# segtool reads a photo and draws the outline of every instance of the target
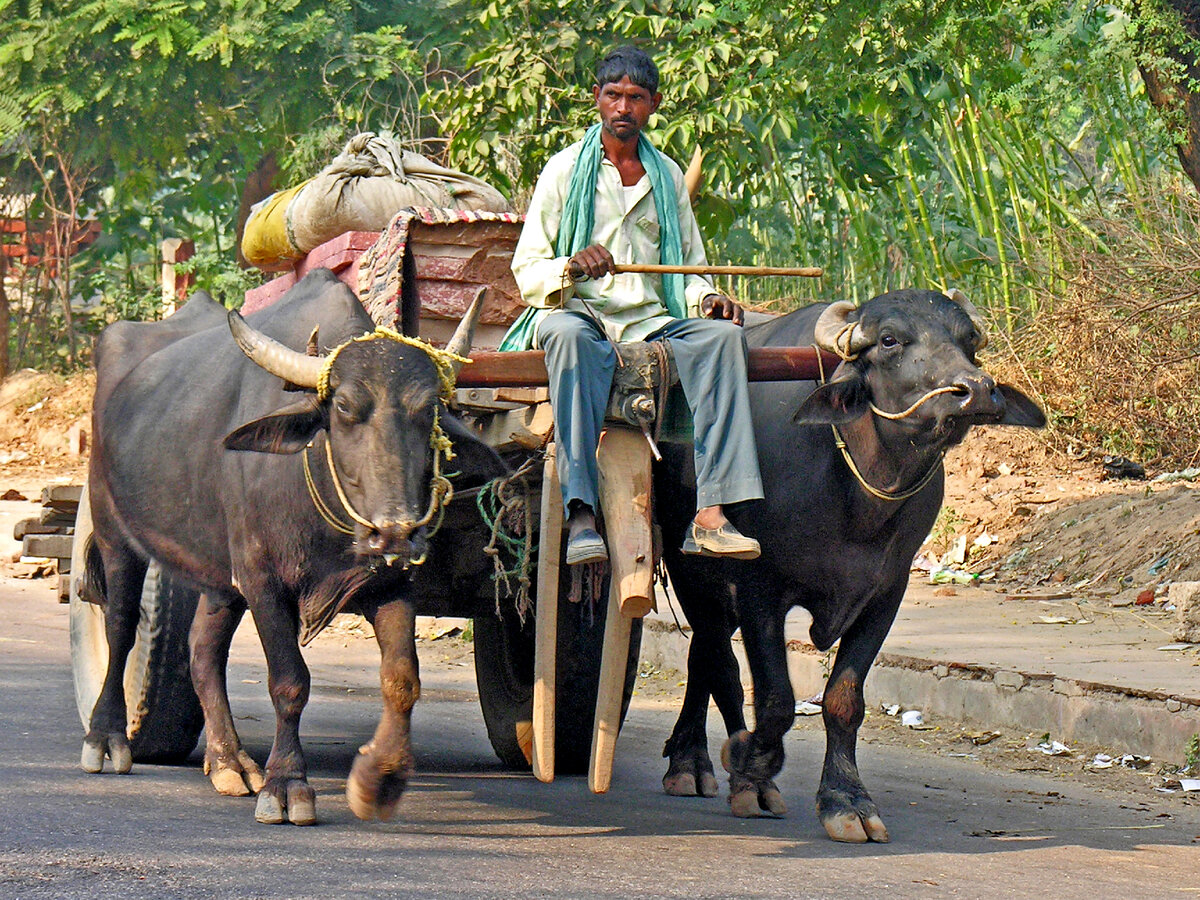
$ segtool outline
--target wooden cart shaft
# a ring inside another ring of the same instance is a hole
[[[463,367],[457,378],[457,387],[529,387],[546,386],[548,382],[543,350],[509,352],[481,351],[470,354],[472,363]],[[748,378],[750,382],[792,380],[818,380],[822,371],[831,374],[841,360],[834,354],[811,347],[771,347],[750,349],[748,359]]]

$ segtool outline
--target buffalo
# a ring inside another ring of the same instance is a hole
[[[761,541],[762,557],[750,562],[693,557],[669,550],[664,554],[676,593],[694,632],[689,652],[687,689],[680,716],[663,752],[670,759],[664,787],[668,794],[715,796],[718,790],[707,748],[705,726],[709,696],[715,700],[729,734],[720,756],[730,778],[729,797],[733,815],[785,814],[785,805],[772,779],[784,764],[783,737],[794,721],[794,697],[788,674],[784,623],[789,608],[800,605],[812,613],[811,640],[822,652],[840,641],[822,699],[827,748],[817,796],[817,813],[830,837],[843,842],[888,841],[888,832],[859,775],[856,760],[857,733],[864,716],[863,683],[902,602],[913,557],[934,523],[943,498],[943,454],[977,424],[1044,427],[1044,413],[1015,387],[997,383],[976,364],[976,353],[986,340],[982,317],[959,291],[900,290],[881,295],[857,308],[845,302],[809,307],[746,330],[749,346],[817,346],[837,353],[843,361],[820,382],[755,384],[750,391],[766,499],[735,506],[729,515],[739,529]],[[691,450],[676,444],[654,476],[665,547],[678,548],[696,505]],[[729,637],[740,626],[753,685],[754,731],[747,731],[742,709],[743,692]]]
[[[311,685],[298,641],[343,609],[360,611],[373,624],[381,651],[382,716],[372,739],[355,757],[346,788],[350,807],[361,819],[390,818],[413,770],[409,717],[420,692],[412,600],[413,573],[431,547],[430,536],[452,485],[440,467],[453,455],[459,486],[479,483],[506,471],[498,457],[450,414],[446,402],[453,378],[449,358],[375,326],[351,291],[324,268],[308,275],[274,305],[243,320],[200,293],[173,316],[159,323],[116,323],[104,332],[96,348],[97,382],[88,488],[95,531],[88,553],[83,595],[103,604],[111,662],[82,747],[82,768],[99,773],[107,755],[117,773],[131,770],[122,676],[138,620],[140,586],[150,557],[203,591],[190,636],[192,679],[206,719],[205,771],[218,791],[232,796],[257,791],[256,817],[259,822],[309,824],[317,817],[297,728]],[[265,651],[277,730],[264,773],[245,752],[236,733],[226,693],[225,671],[232,635],[248,607]],[[462,354],[470,345],[468,321],[450,346]]]

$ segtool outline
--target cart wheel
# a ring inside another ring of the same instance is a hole
[[[126,666],[125,687],[128,721],[127,732],[135,762],[179,762],[192,752],[203,725],[202,711],[190,680],[188,634],[200,594],[165,574],[152,560],[144,580],[137,637]],[[77,581],[85,573],[86,551],[93,529],[87,487],[85,483],[78,510],[73,547],[69,607],[71,656],[77,711],[86,730],[107,669],[108,654],[103,607],[80,598]]]
[[[502,603],[499,617],[491,600],[485,600],[474,619],[474,657],[481,705],[491,744],[501,761],[511,768],[529,770],[532,763],[532,711],[534,636],[532,615],[523,628],[510,604]],[[586,603],[572,604],[567,599],[570,574],[564,565],[564,582],[560,584],[556,689],[555,767],[561,774],[582,774],[588,772],[605,618],[602,608],[591,614]],[[621,715],[623,723],[636,681],[643,622],[638,618],[632,625]],[[607,597],[607,579],[603,587]]]

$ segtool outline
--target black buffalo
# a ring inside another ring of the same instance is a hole
[[[1043,427],[1043,412],[1015,388],[998,384],[976,365],[975,354],[985,340],[981,318],[964,297],[909,289],[879,296],[857,309],[845,303],[807,308],[746,331],[750,346],[820,345],[845,359],[825,382],[753,384],[750,393],[766,499],[735,507],[729,515],[739,529],[760,539],[763,556],[750,563],[665,554],[675,590],[694,632],[689,653],[687,690],[681,715],[663,753],[671,759],[664,786],[668,793],[714,795],[718,790],[704,736],[708,699],[714,697],[730,735],[721,758],[730,775],[730,801],[734,815],[783,814],[785,806],[772,780],[784,763],[783,737],[794,721],[794,697],[788,674],[784,624],[787,611],[798,604],[812,613],[811,640],[822,651],[841,641],[822,700],[827,745],[816,811],[832,839],[847,841],[887,841],[887,830],[857,771],[855,739],[864,715],[863,682],[893,622],[907,585],[911,561],[935,521],[943,496],[942,454],[978,423]],[[679,547],[695,506],[690,450],[676,448],[656,476],[665,547]],[[753,685],[755,731],[747,731],[742,711],[743,693],[729,639],[740,625]]]
[[[88,555],[87,585],[104,606],[111,663],[82,748],[83,769],[99,773],[108,754],[116,772],[130,771],[122,674],[137,626],[140,588],[150,556],[203,590],[191,636],[192,679],[205,714],[205,769],[217,790],[230,795],[258,791],[257,820],[306,824],[315,821],[314,791],[309,787],[297,727],[309,694],[309,674],[299,649],[298,632],[344,608],[357,609],[372,622],[381,651],[383,714],[372,741],[357,754],[346,788],[351,808],[360,818],[390,817],[413,768],[408,719],[420,691],[413,628],[410,563],[424,554],[436,461],[430,437],[439,430],[453,439],[454,467],[479,481],[504,471],[499,459],[447,413],[436,363],[423,349],[384,336],[354,341],[375,328],[357,300],[328,270],[316,270],[278,302],[244,322],[201,293],[161,323],[117,323],[105,331],[96,349],[97,379],[88,492],[96,531]],[[233,632],[248,606],[266,655],[277,730],[263,774],[240,745],[226,696],[225,669]],[[299,352],[315,327],[332,360]],[[462,333],[453,346],[465,350]]]

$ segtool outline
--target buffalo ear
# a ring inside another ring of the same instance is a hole
[[[310,395],[271,414],[242,425],[224,438],[223,445],[228,450],[289,454],[302,451],[318,432],[327,425],[324,404],[314,396]]]
[[[866,381],[856,369],[849,368],[847,373],[835,375],[834,379],[818,387],[807,397],[793,417],[793,422],[805,425],[841,425],[858,419],[869,411],[870,396]]]
[[[1018,389],[1010,385],[1002,383],[996,386],[1005,399],[1005,413],[997,424],[1010,425],[1037,428],[1043,428],[1047,422],[1044,412],[1037,404]]]
[[[448,466],[462,473],[463,478],[462,482],[456,481],[456,485],[481,484],[493,478],[508,475],[511,471],[493,448],[484,443],[469,429],[457,419],[445,413],[444,408],[440,419],[443,428],[452,441],[455,458]]]

